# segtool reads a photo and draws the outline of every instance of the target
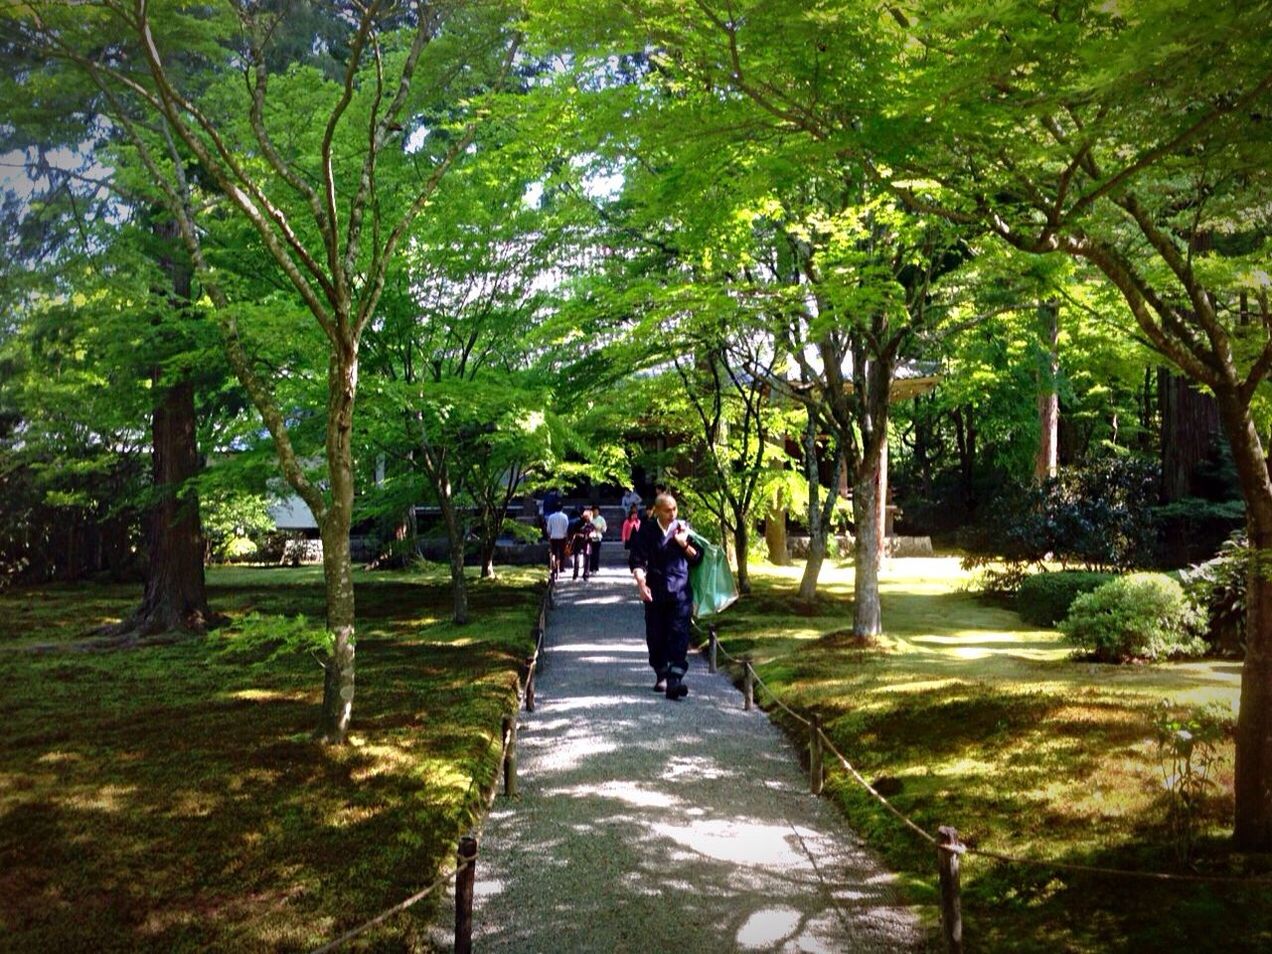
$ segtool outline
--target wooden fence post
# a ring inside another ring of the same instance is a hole
[[[478,846],[477,840],[470,836],[465,836],[460,839],[457,854],[457,870],[455,890],[455,942],[454,949],[457,954],[472,954],[472,933],[473,919],[472,914],[473,894]]]
[[[754,673],[751,664],[749,660],[744,660],[744,708],[749,711],[753,708],[754,702]]]
[[[717,673],[717,654],[718,640],[716,626],[712,624],[709,628],[709,654],[708,661],[710,673]]]
[[[941,825],[938,829],[938,846],[937,850],[941,907],[941,920],[943,932],[950,954],[962,954],[963,950],[960,890],[960,858],[963,848],[955,828]]]
[[[504,782],[504,793],[506,797],[513,798],[517,796],[516,754],[516,742],[517,720],[515,715],[505,715],[503,719],[503,730],[506,743],[503,766]]]
[[[525,695],[525,705],[526,711],[531,712],[535,711],[535,690],[534,686],[537,661],[536,656],[532,655],[527,657],[525,663],[527,675],[526,674]]]
[[[814,715],[811,720],[809,731],[809,766],[810,792],[814,795],[821,795],[824,779],[820,723],[818,717]]]

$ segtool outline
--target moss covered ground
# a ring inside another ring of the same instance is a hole
[[[1241,666],[1230,660],[1122,666],[1074,662],[1059,632],[1025,625],[1012,609],[987,604],[972,593],[956,558],[888,560],[881,583],[885,635],[866,647],[851,639],[852,566],[824,568],[818,608],[811,617],[794,598],[802,566],[753,568],[754,593],[717,618],[721,642],[730,653],[750,655],[767,686],[798,711],[816,713],[837,747],[871,780],[882,780],[894,803],[932,833],[941,825],[954,826],[972,846],[1002,853],[1082,865],[1242,877],[1272,875],[1272,857],[1235,855],[1228,843],[1232,812],[1232,746],[1224,741],[1196,817],[1198,841],[1185,864],[1168,818],[1163,765],[1154,740],[1154,710],[1165,699],[1179,712],[1214,701],[1236,713]],[[1007,864],[968,854],[962,870],[968,951],[1272,951],[1272,888],[1157,882]],[[827,787],[863,834],[908,881],[917,901],[935,901],[935,854],[841,772],[833,772]],[[787,717],[792,734],[804,730]]]
[[[497,770],[499,717],[515,703],[517,664],[530,648],[542,572],[507,570],[498,582],[472,581],[473,624],[459,628],[448,621],[449,591],[441,572],[358,573],[358,690],[350,745],[331,749],[315,740],[323,682],[316,660],[305,651],[278,653],[269,633],[295,630],[297,614],[321,622],[324,595],[319,569],[229,568],[209,571],[210,602],[235,622],[207,636],[170,645],[118,651],[28,651],[30,644],[68,644],[91,627],[122,618],[140,596],[137,587],[99,585],[28,587],[0,592],[0,720],[0,951],[71,951],[309,950],[422,888],[446,862]],[[374,950],[424,948],[427,907],[396,917],[369,937]]]

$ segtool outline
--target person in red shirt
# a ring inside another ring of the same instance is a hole
[[[625,549],[631,549],[632,537],[640,526],[640,522],[637,504],[631,504],[628,514],[621,527],[621,539]]]

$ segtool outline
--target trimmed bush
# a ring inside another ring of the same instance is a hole
[[[1186,597],[1180,583],[1163,574],[1137,573],[1117,578],[1078,598],[1073,602],[1068,616],[1059,627],[1078,652],[1102,661],[1117,662],[1133,659],[1156,660],[1173,656],[1200,655],[1206,646],[1198,634],[1202,624],[1201,616]]]
[[[1016,605],[1018,613],[1024,621],[1038,626],[1053,627],[1068,615],[1071,605],[1078,596],[1092,591],[1116,578],[1116,574],[1084,571],[1040,572],[1025,578],[1019,587]]]

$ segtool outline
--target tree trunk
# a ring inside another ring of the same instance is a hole
[[[438,494],[439,504],[450,544],[451,583],[453,605],[453,622],[458,625],[467,624],[469,615],[466,584],[464,573],[465,551],[465,540],[451,494],[449,481],[443,473],[443,480],[439,482]]]
[[[959,460],[959,469],[963,492],[965,510],[968,515],[974,514],[978,504],[976,498],[974,480],[976,449],[976,433],[972,406],[957,407],[951,412],[955,427],[955,434]]]
[[[201,633],[220,618],[211,613],[207,603],[204,566],[204,543],[199,516],[197,494],[189,483],[200,471],[197,443],[193,385],[186,381],[164,390],[152,415],[152,465],[155,500],[148,518],[146,577],[142,602],[132,616],[116,628],[117,634],[142,636],[171,631]]]
[[[787,510],[774,504],[769,509],[765,522],[765,534],[769,561],[775,565],[782,566],[790,565],[791,561],[788,550],[786,528]]]
[[[836,492],[844,464],[842,451],[832,444],[835,462],[831,475],[830,485],[824,505],[819,505],[820,487],[815,431],[811,421],[806,437],[805,462],[807,478],[809,482],[809,508],[808,512],[810,534],[809,553],[798,592],[798,599],[811,607],[815,600],[820,570],[826,556],[830,523]]]
[[[350,539],[354,492],[353,462],[351,441],[358,366],[355,349],[335,349],[329,361],[328,384],[329,389],[326,446],[331,500],[320,521],[326,598],[327,626],[333,640],[330,653],[324,664],[323,739],[330,744],[344,744],[351,720],[355,688],[355,608]]]
[[[733,534],[733,541],[736,554],[737,584],[739,594],[748,594],[751,590],[749,578],[748,564],[749,530],[745,519],[739,518],[736,523]]]
[[[826,552],[826,536],[821,518],[820,497],[820,481],[816,442],[816,427],[811,412],[805,434],[804,461],[806,478],[808,485],[808,507],[809,537],[808,554],[798,592],[798,600],[811,605],[815,598],[818,579]],[[838,482],[836,473],[831,492]]]
[[[1055,302],[1046,302],[1038,308],[1040,343],[1037,398],[1040,429],[1040,441],[1035,461],[1034,476],[1036,482],[1041,483],[1056,476],[1058,461],[1058,433],[1059,411],[1057,382],[1059,371],[1058,336],[1059,329],[1058,308]]]
[[[853,508],[856,533],[854,560],[854,611],[853,634],[858,637],[876,636],[881,632],[881,610],[878,580],[882,554],[880,544],[882,531],[877,479],[878,467],[876,462],[862,467],[854,486]]]
[[[1215,398],[1199,390],[1185,377],[1174,374],[1163,368],[1158,371],[1158,389],[1161,420],[1162,502],[1169,503],[1192,495],[1192,482],[1197,465],[1208,456],[1221,429],[1219,409]]]
[[[1246,600],[1246,654],[1242,672],[1240,707],[1236,736],[1234,841],[1240,850],[1272,851],[1272,480],[1269,476],[1266,457],[1251,414],[1235,397],[1225,400],[1220,394],[1222,421],[1230,443],[1247,506],[1247,525],[1251,551]]]
[[[141,605],[114,631],[121,635],[142,636],[171,631],[202,633],[210,625],[220,621],[208,608],[204,567],[205,545],[201,528],[198,496],[191,483],[200,471],[193,383],[186,376],[167,388],[156,388],[157,402],[152,412],[152,480],[155,499],[148,517],[146,578]],[[164,257],[159,264],[171,279],[171,291],[159,290],[166,307],[181,309],[189,302],[193,275],[187,263]],[[177,241],[176,223],[161,222],[152,227],[158,239]],[[160,372],[154,372],[153,383],[160,386]]]

